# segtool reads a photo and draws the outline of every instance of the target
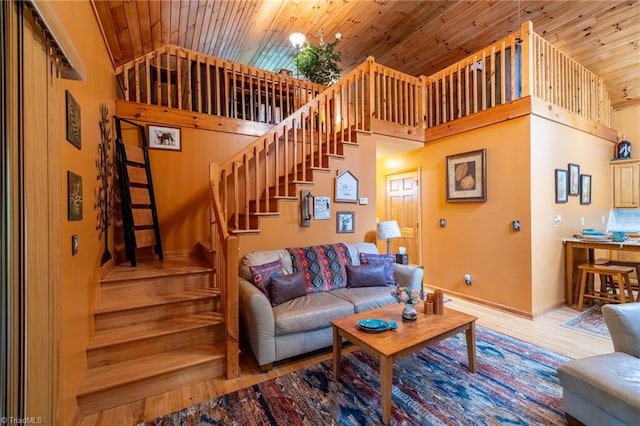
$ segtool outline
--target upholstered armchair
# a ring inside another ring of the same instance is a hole
[[[570,361],[558,367],[558,376],[563,388],[563,406],[569,425],[631,425],[640,423],[640,303],[628,303],[616,305],[610,304],[602,306],[602,313],[610,333],[614,347],[615,353],[589,357]]]

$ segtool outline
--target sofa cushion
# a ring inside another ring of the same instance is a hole
[[[350,253],[345,244],[339,243],[333,244],[320,245],[305,247],[294,247],[286,249],[290,252],[294,272],[303,270],[308,293],[327,291],[346,286],[346,276],[345,265],[352,264]]]
[[[253,266],[280,260],[282,264],[282,268],[285,274],[290,274],[294,272],[292,268],[290,255],[288,251],[284,249],[277,250],[269,250],[249,252],[244,255],[240,261],[239,270],[239,275],[248,281],[252,281],[252,276],[250,267]]]
[[[252,283],[268,297],[270,297],[270,286],[272,277],[282,275],[284,274],[280,260],[277,260],[263,264],[251,266],[250,269],[252,276]]]
[[[395,256],[391,254],[380,254],[364,253],[360,252],[360,264],[366,264],[381,263],[385,265],[385,278],[388,285],[395,285],[395,277],[394,272]]]
[[[384,287],[367,287],[340,289],[331,291],[330,294],[340,298],[352,304],[356,313],[373,309],[392,304],[398,303],[390,293],[391,289],[387,286]],[[398,312],[402,312],[402,307],[398,306]]]
[[[640,416],[640,372],[638,359],[625,353],[617,352],[572,360],[559,366],[557,370],[559,380],[565,391],[570,391],[621,421],[624,424],[636,424]],[[571,412],[571,407],[566,407],[567,411]]]
[[[323,328],[330,326],[330,322],[335,319],[350,315],[354,313],[354,305],[348,302],[327,292],[322,292],[318,293],[314,293],[285,302],[273,308],[275,323],[275,335],[279,336]]]
[[[271,298],[271,302],[272,306],[276,306],[292,299],[306,295],[306,286],[303,273],[300,271],[292,274],[277,276],[272,276],[270,290]]]
[[[347,285],[348,288],[364,287],[387,286],[385,275],[385,264],[372,264],[368,265],[346,265]]]

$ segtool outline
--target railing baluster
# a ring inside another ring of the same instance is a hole
[[[145,67],[146,99],[146,103],[149,104],[151,103],[151,88],[150,81],[151,83],[150,72],[150,56],[146,56],[145,61]]]
[[[247,152],[243,156],[244,180],[244,188],[243,192],[244,200],[244,229],[251,229],[250,223],[249,192],[249,158]]]
[[[170,52],[170,48],[171,47],[167,46],[166,55],[166,61],[167,83],[167,104],[168,108],[172,108],[172,100],[171,91],[172,93],[171,86],[172,86],[171,79],[172,74],[171,69],[170,56],[171,56]]]
[[[196,72],[196,87],[197,95],[196,93],[197,101],[197,110],[200,114],[203,112],[202,103],[202,82],[201,67],[201,63],[197,54],[195,58]]]
[[[260,198],[259,200],[260,195],[259,191],[260,181],[260,175],[259,171],[260,167],[259,156],[258,146],[255,146],[253,150],[254,164],[254,178],[255,182],[254,191],[255,191],[254,198],[256,204],[255,211],[257,213],[261,212],[260,202]]]
[[[263,141],[264,163],[265,163],[264,170],[265,182],[264,187],[265,187],[264,191],[265,197],[264,195],[265,203],[265,212],[270,212],[270,204],[269,200],[270,196],[269,190],[270,186],[270,177],[269,173],[270,167],[270,160],[268,140],[266,137],[261,140]],[[258,197],[257,201],[258,203],[260,199]]]
[[[506,71],[505,67],[506,59],[506,43],[504,39],[501,44],[500,55],[500,104],[506,104]]]
[[[176,51],[176,70],[177,74],[176,78],[177,82],[177,101],[176,105],[177,109],[183,109],[182,94],[182,62],[178,51]]]

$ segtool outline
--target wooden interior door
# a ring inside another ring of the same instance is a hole
[[[396,220],[400,228],[403,237],[392,239],[391,249],[392,253],[398,253],[398,247],[405,247],[408,254],[410,263],[421,264],[420,208],[419,175],[420,177],[419,169],[415,169],[393,174],[387,175],[386,180],[386,220]]]

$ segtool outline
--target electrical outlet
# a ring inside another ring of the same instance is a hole
[[[464,276],[465,284],[467,285],[471,285],[472,283],[472,279],[470,274],[465,274]]]
[[[446,227],[446,219],[442,218],[439,221],[440,227],[442,228]]]

